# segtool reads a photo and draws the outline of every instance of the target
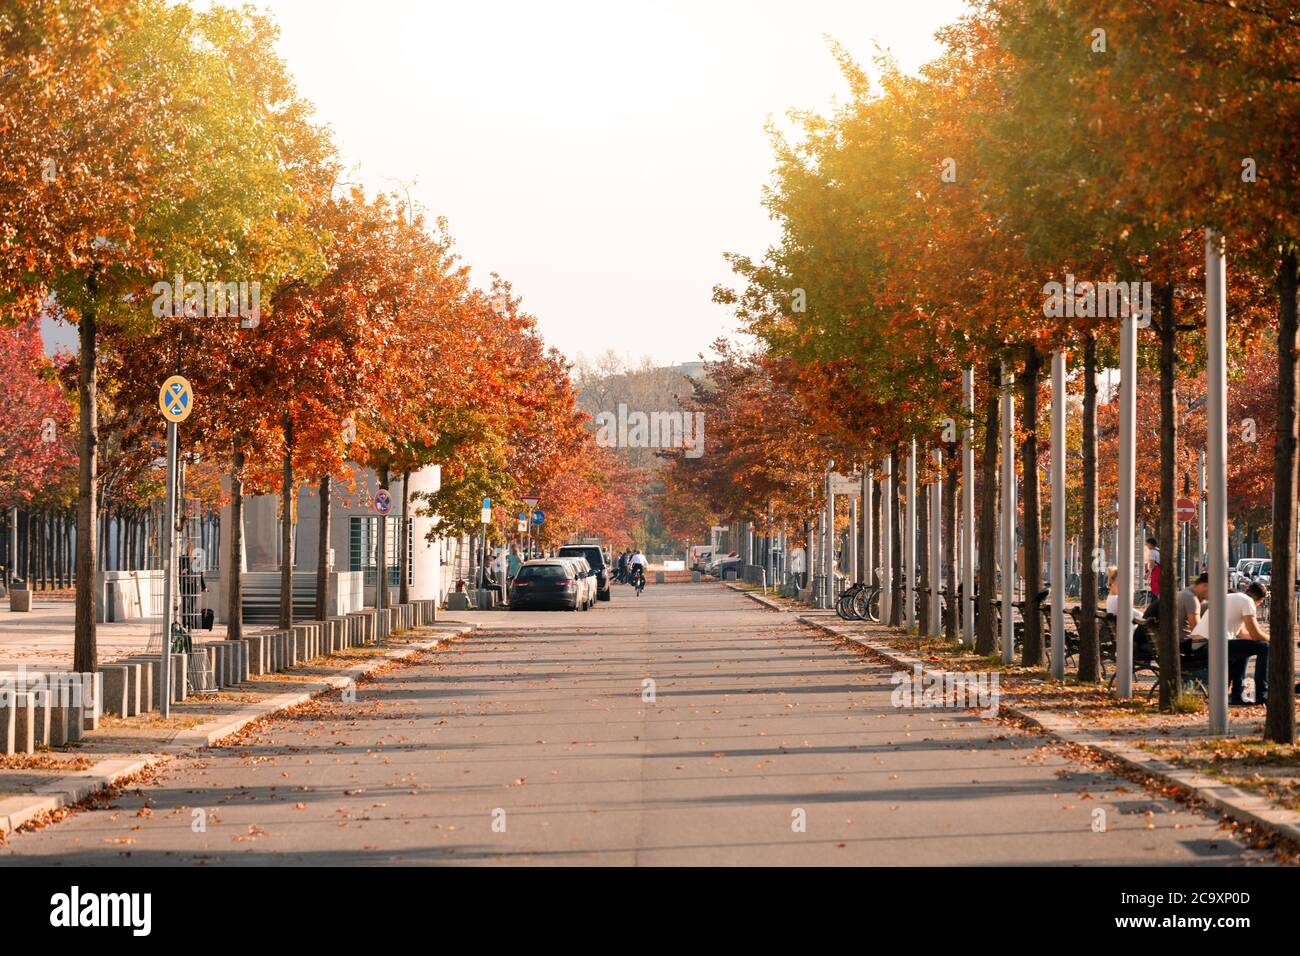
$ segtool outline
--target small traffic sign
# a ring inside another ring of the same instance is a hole
[[[377,492],[374,501],[375,510],[381,515],[388,515],[392,506],[392,499],[390,493],[385,489],[380,488]]]
[[[539,509],[532,511],[532,523],[535,525],[539,525],[543,523],[545,519],[544,512]]]
[[[180,375],[173,375],[164,382],[159,392],[159,406],[165,418],[170,422],[179,423],[188,418],[193,408],[193,394],[191,385],[186,378]]]
[[[537,496],[532,495],[528,496],[524,496],[521,500],[528,509],[535,509],[541,499]]]
[[[1196,516],[1196,506],[1192,499],[1184,497],[1177,499],[1176,506],[1176,512],[1178,521],[1182,523],[1192,522]]]

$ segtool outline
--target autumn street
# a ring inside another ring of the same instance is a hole
[[[86,864],[234,863],[377,864],[455,863],[636,864],[1220,864],[1265,861],[1217,824],[1115,776],[1071,761],[1038,739],[967,711],[903,710],[891,706],[891,672],[718,584],[649,587],[640,599],[618,586],[613,601],[586,613],[482,613],[485,629],[361,684],[355,703],[333,697],[266,724],[239,744],[177,762],[137,789],[40,830],[14,834],[0,852],[3,863]],[[1104,809],[1105,833],[1093,828]]]

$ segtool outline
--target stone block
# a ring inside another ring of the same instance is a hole
[[[18,695],[7,693],[0,695],[0,755],[11,756],[15,754],[16,740],[17,706]]]
[[[242,639],[247,649],[246,661],[247,673],[253,676],[259,676],[267,672],[267,666],[265,657],[266,647],[266,634],[254,634]]]
[[[57,694],[49,691],[47,698],[48,703],[47,710],[49,722],[49,729],[47,737],[47,744],[51,747],[63,747],[69,742],[69,729],[68,725],[72,708],[60,702]]]
[[[51,708],[52,695],[48,689],[40,689],[32,692],[34,707],[34,734],[36,747],[51,746]]]
[[[171,702],[184,702],[188,696],[188,656],[183,653],[172,653],[170,663]]]
[[[154,711],[161,706],[159,673],[161,669],[161,661],[157,658],[138,656],[127,659],[127,662],[139,665],[140,701],[140,709],[142,713]]]
[[[24,589],[14,588],[10,593],[10,612],[30,612],[31,608],[32,592],[28,589]]]
[[[99,725],[102,714],[103,690],[103,675],[98,672],[81,674],[84,727],[85,731],[94,731],[99,729]]]
[[[102,676],[104,692],[102,712],[123,718],[128,715],[128,706],[129,678],[126,665],[118,664],[101,665],[99,672]]]
[[[15,716],[15,752],[33,754],[38,743],[37,738],[38,727],[35,701],[36,695],[32,692],[13,694],[13,708]]]

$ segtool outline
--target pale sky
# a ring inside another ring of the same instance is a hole
[[[760,254],[777,236],[759,201],[773,163],[763,124],[793,108],[825,108],[846,90],[826,46],[829,35],[865,64],[877,43],[888,50],[910,72],[938,53],[933,31],[962,15],[962,0],[484,0],[256,0],[282,27],[280,49],[302,92],[333,130],[342,155],[368,189],[399,188],[403,180],[429,216],[446,215],[458,246],[482,285],[495,270],[511,281],[548,341],[573,358],[606,350],[668,364],[692,360],[719,335],[735,329],[729,311],[710,301],[713,284],[731,279],[722,252]]]

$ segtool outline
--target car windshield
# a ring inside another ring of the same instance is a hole
[[[568,575],[567,569],[561,565],[530,565],[520,569],[517,580],[554,579],[562,578]]]
[[[559,555],[569,557],[584,557],[592,568],[600,568],[605,566],[603,553],[599,547],[594,546],[565,546],[560,549]]]

